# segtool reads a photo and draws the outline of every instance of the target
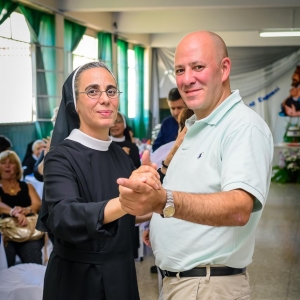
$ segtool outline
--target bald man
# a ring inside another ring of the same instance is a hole
[[[163,183],[163,188],[153,190],[146,182],[142,184],[133,179],[117,179],[120,186],[120,200],[124,209],[130,214],[141,215],[154,211],[150,226],[150,239],[156,263],[165,275],[160,299],[166,300],[199,299],[250,299],[250,288],[246,268],[252,261],[255,239],[255,232],[267,198],[270,182],[273,151],[273,141],[271,133],[265,122],[252,110],[244,104],[238,90],[231,91],[229,79],[231,64],[224,41],[217,35],[211,32],[201,31],[191,33],[182,39],[175,52],[175,70],[177,86],[182,97],[187,106],[196,114],[186,122],[187,131],[182,143],[168,166],[163,166],[161,171],[166,174]],[[152,164],[144,158],[144,164]]]

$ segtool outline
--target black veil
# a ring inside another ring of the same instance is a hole
[[[55,146],[61,142],[67,137],[68,137],[72,130],[79,127],[79,117],[76,111],[74,102],[73,89],[73,78],[77,72],[80,67],[71,73],[64,83],[62,90],[62,99],[59,108],[54,128],[51,141],[51,146]]]

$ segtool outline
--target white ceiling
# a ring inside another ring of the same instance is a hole
[[[291,45],[300,46],[300,37],[276,38],[259,38],[259,31],[263,30],[300,28],[300,0],[180,0],[83,0],[27,0],[29,1],[53,9],[94,29],[112,32],[135,42],[154,47],[175,47],[183,36],[189,32],[197,30],[211,30],[221,35],[228,46],[240,47],[257,46],[286,46]],[[117,27],[112,24],[116,23]]]

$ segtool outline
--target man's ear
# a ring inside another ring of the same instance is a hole
[[[222,82],[226,81],[229,77],[231,68],[231,61],[229,57],[224,57],[221,63],[222,78]]]

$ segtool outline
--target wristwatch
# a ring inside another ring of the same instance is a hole
[[[163,210],[163,214],[162,217],[167,218],[173,217],[175,213],[175,208],[173,196],[172,191],[168,190],[166,190],[167,200],[166,204]]]

